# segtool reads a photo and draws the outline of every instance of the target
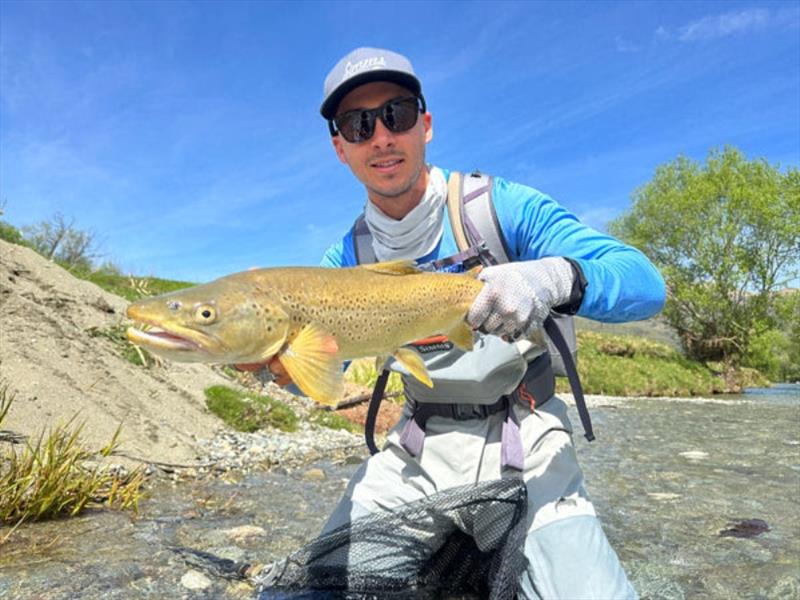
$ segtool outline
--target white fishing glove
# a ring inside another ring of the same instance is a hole
[[[560,306],[569,302],[575,276],[571,264],[562,257],[548,257],[539,260],[516,262],[486,267],[478,274],[478,279],[485,282],[485,286],[475,300],[467,316],[468,324],[482,332],[516,340],[539,328],[550,312],[551,308]]]

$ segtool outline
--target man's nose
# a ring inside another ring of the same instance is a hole
[[[383,148],[395,146],[395,133],[389,130],[380,119],[376,119],[375,130],[371,142],[375,148]]]

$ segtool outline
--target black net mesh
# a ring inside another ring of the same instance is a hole
[[[267,567],[256,578],[262,600],[321,598],[368,599],[486,598],[497,600],[514,598],[520,573],[525,565],[523,550],[526,527],[527,492],[523,482],[516,477],[454,488],[391,511],[376,513],[354,521],[316,539],[287,558]]]

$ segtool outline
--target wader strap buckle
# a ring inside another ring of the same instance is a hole
[[[441,416],[458,420],[467,420],[487,417],[501,411],[505,411],[505,418],[502,426],[501,441],[501,466],[515,469],[521,471],[524,463],[524,454],[518,421],[513,410],[514,401],[509,396],[504,396],[491,405],[417,403],[413,415],[408,420],[403,428],[400,438],[400,444],[410,455],[417,457],[422,453],[426,433],[425,429],[427,421],[431,416]]]

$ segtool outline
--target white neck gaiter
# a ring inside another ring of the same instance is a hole
[[[431,252],[439,241],[443,233],[444,204],[447,196],[447,184],[443,173],[438,167],[432,167],[429,173],[428,182],[425,194],[419,204],[401,220],[396,220],[386,215],[368,199],[365,209],[365,219],[373,238],[372,242],[376,257],[380,261],[421,258]]]

